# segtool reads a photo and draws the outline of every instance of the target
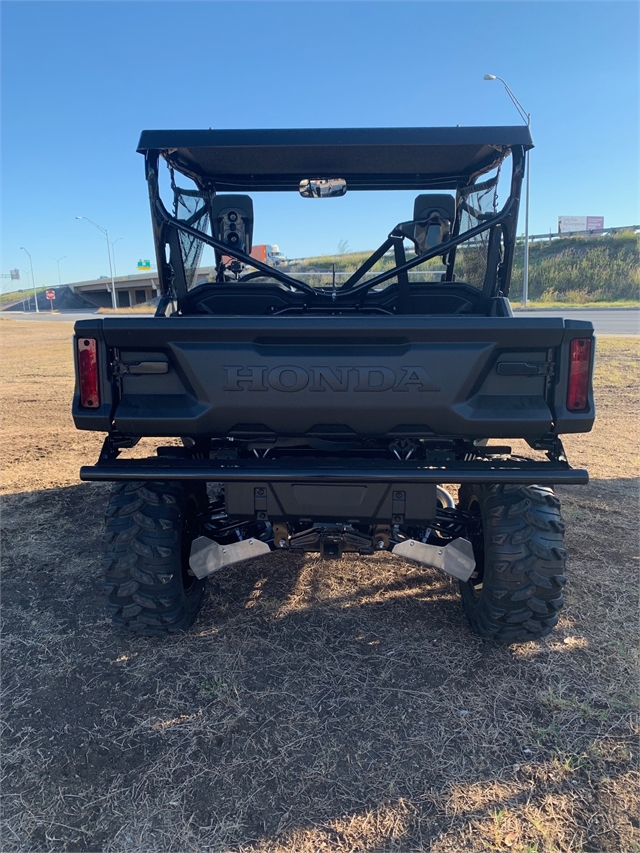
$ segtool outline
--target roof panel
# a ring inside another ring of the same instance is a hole
[[[486,171],[499,163],[511,147],[516,145],[531,149],[533,145],[528,126],[510,127],[396,128],[225,130],[174,130],[142,131],[137,151],[159,150],[179,171],[197,179],[213,181],[219,190],[261,189],[266,190],[294,190],[302,178],[325,177],[345,177],[350,189],[453,188],[473,174]]]

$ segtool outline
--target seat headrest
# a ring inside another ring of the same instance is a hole
[[[252,246],[253,218],[253,205],[251,197],[247,195],[216,195],[211,203],[211,224],[213,236],[231,247],[250,254]],[[216,249],[217,257],[220,253]]]
[[[415,199],[414,206],[414,213],[413,217],[414,221],[422,221],[428,219],[431,215],[436,214],[453,225],[455,219],[456,209],[456,201],[454,195],[444,194],[421,194]]]

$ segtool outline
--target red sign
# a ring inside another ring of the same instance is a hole
[[[54,300],[55,298],[55,291],[53,290],[47,290],[45,296],[46,294],[46,298],[50,300]]]

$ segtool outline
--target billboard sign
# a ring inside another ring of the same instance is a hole
[[[558,232],[563,233],[578,232],[585,231],[600,230],[604,229],[604,217],[592,216],[560,216],[558,220]]]

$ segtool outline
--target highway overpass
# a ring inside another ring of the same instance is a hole
[[[128,307],[150,301],[158,295],[158,276],[157,271],[152,271],[125,276],[115,277],[116,294],[118,307]],[[97,279],[72,283],[68,285],[73,291],[99,307],[112,307],[110,288],[111,283],[109,278],[102,277]],[[198,280],[200,281],[215,273],[215,267],[203,267],[198,269]]]

